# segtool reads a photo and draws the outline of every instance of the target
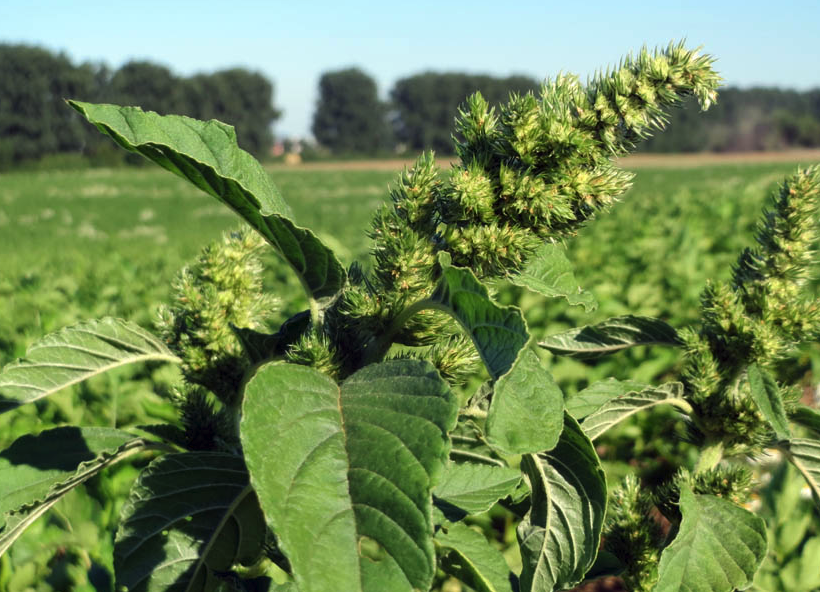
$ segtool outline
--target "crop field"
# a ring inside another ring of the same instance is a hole
[[[127,318],[151,329],[157,305],[167,299],[176,271],[203,246],[238,225],[236,215],[186,182],[154,167],[71,171],[15,172],[0,174],[0,366],[22,355],[34,339],[80,320],[110,315]],[[600,306],[589,314],[562,301],[549,301],[500,285],[497,298],[504,303],[527,303],[529,326],[536,337],[622,314],[655,315],[680,328],[698,321],[699,296],[708,279],[727,279],[741,249],[749,244],[763,205],[782,177],[795,169],[798,162],[727,162],[677,166],[671,161],[632,164],[636,175],[633,188],[613,210],[590,224],[566,244],[580,284],[594,293]],[[101,590],[110,587],[112,536],[120,503],[138,469],[128,464],[93,481],[86,492],[73,492],[25,535],[0,561],[0,590]],[[388,198],[388,186],[398,171],[379,167],[337,167],[271,168],[271,175],[294,212],[297,222],[316,231],[348,264],[355,260],[367,263],[369,214]],[[19,435],[40,426],[65,422],[126,427],[174,417],[166,396],[176,378],[175,370],[151,367],[124,370],[105,375],[43,401],[0,416],[0,445],[4,448]],[[657,383],[679,363],[677,351],[635,348],[594,365],[570,360],[546,360],[559,383],[569,393],[607,376]],[[281,291],[283,319],[305,307],[285,267],[271,259],[270,284]],[[783,370],[797,376],[807,375],[820,358],[813,349],[799,353]],[[627,427],[624,438],[632,438],[630,446],[641,447],[640,434]]]

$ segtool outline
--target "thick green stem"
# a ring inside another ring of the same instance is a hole
[[[415,302],[400,312],[385,331],[373,343],[369,345],[363,359],[363,366],[380,361],[390,348],[396,335],[410,318],[417,313],[423,310],[434,307],[436,304],[427,299]]]
[[[717,441],[715,442],[707,443],[703,449],[694,470],[695,474],[705,472],[716,467],[722,459],[724,450],[722,441]]]

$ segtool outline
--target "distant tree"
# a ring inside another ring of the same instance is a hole
[[[652,152],[729,151],[773,150],[786,148],[820,146],[820,90],[802,92],[772,88],[739,89],[730,87],[722,90],[716,105],[707,112],[701,114],[694,100],[685,101],[681,109],[673,111],[666,131],[641,144],[641,151]]]
[[[184,114],[200,119],[217,119],[234,126],[241,147],[256,155],[262,155],[268,152],[273,143],[271,124],[281,116],[281,112],[273,106],[273,84],[261,74],[241,68],[234,68],[209,74],[200,74],[184,80],[181,89]]]
[[[74,97],[95,100],[99,98],[97,72],[94,66],[87,64],[76,66],[63,54],[55,54],[47,50],[27,45],[0,44],[0,166],[7,167],[26,159],[33,159],[57,152],[79,150],[85,143],[89,135],[89,129],[64,102],[63,98]]]
[[[388,146],[389,130],[386,120],[386,106],[379,100],[375,81],[359,69],[350,68],[323,74],[319,82],[319,99],[313,119],[312,132],[319,143],[335,153],[373,154]]]
[[[395,112],[393,122],[394,131],[398,139],[414,150],[429,148],[445,154],[452,151],[451,129],[458,108],[470,94],[478,90],[492,106],[506,102],[511,92],[524,93],[530,91],[537,92],[541,86],[534,80],[524,76],[513,76],[505,78],[457,73],[440,73],[428,72],[402,79],[396,82],[391,92],[391,98]]]
[[[106,100],[116,104],[125,105],[139,105],[145,110],[152,110],[162,114],[185,113],[186,109],[183,99],[183,94],[180,87],[180,80],[168,67],[145,61],[130,61],[120,68],[112,75],[106,94]]]

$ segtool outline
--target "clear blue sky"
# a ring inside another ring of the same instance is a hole
[[[820,0],[676,1],[616,1],[474,0],[467,2],[417,0],[410,2],[355,0],[227,0],[0,0],[0,42],[25,42],[64,52],[75,61],[102,61],[115,68],[132,59],[147,59],[168,66],[181,76],[241,65],[262,72],[275,83],[275,104],[285,112],[275,126],[276,135],[307,135],[316,100],[318,79],[323,72],[350,66],[358,66],[375,78],[384,97],[396,79],[427,70],[487,73],[496,75],[527,74],[539,80],[565,70],[585,77],[645,44],[651,47],[683,38],[719,58],[716,66],[728,85],[763,85],[803,89],[820,87]]]

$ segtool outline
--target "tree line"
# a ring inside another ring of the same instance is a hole
[[[27,45],[0,44],[0,168],[7,168],[24,161],[67,152],[82,152],[94,158],[119,159],[119,153],[95,130],[82,121],[64,102],[63,98],[79,98],[85,101],[135,105],[164,114],[177,113],[200,119],[216,118],[235,126],[240,146],[257,155],[265,155],[273,142],[271,124],[282,115],[273,105],[273,84],[261,74],[241,68],[228,69],[208,74],[181,77],[162,65],[144,61],[131,61],[115,71],[103,64],[74,64],[66,55]]]
[[[274,86],[264,75],[241,67],[185,77],[176,75],[168,67],[145,61],[132,61],[113,71],[104,64],[75,64],[65,55],[34,46],[0,44],[0,169],[55,153],[80,152],[98,159],[119,158],[108,143],[104,142],[64,104],[63,97],[77,97],[89,101],[136,105],[165,114],[178,113],[201,119],[216,118],[235,126],[240,145],[258,157],[268,154],[274,140],[272,125],[281,115],[274,102]],[[425,72],[397,80],[390,91],[388,100],[381,100],[375,80],[357,67],[324,73],[319,80],[319,95],[311,130],[320,147],[335,155],[369,155],[432,149],[443,156],[452,153],[453,120],[465,98],[478,89],[493,106],[505,102],[510,93],[540,92],[541,82],[525,76],[496,77],[461,73]],[[766,150],[820,146],[820,90],[801,91],[759,88],[748,89],[726,88],[721,91],[717,105],[701,115],[694,101],[685,103],[671,115],[669,130],[644,142],[642,151],[665,152]]]

